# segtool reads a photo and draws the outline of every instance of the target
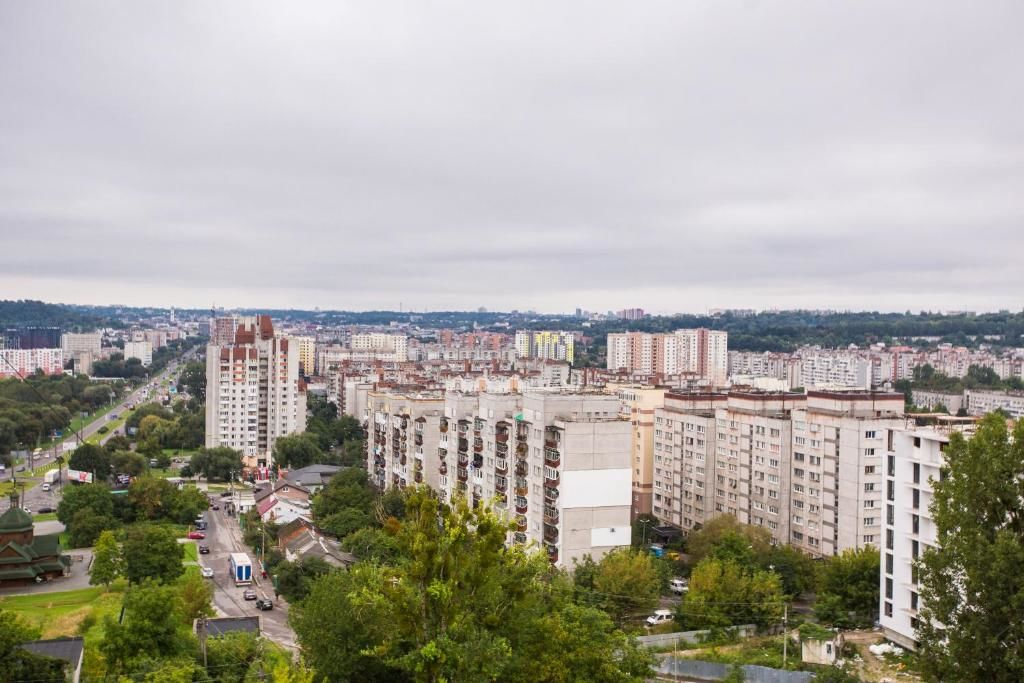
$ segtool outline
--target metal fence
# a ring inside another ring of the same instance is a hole
[[[699,644],[706,641],[707,637],[711,632],[707,630],[696,630],[692,631],[680,632],[642,636],[638,636],[637,640],[643,648],[660,648],[677,644]],[[745,638],[752,637],[756,632],[756,625],[748,624],[729,628],[737,638]]]
[[[688,680],[717,681],[725,679],[732,669],[731,665],[719,663],[672,657],[667,657],[660,662],[657,671],[659,675],[680,677]],[[743,665],[742,669],[744,674],[744,680],[749,683],[810,683],[813,679],[813,674],[809,672],[780,670],[756,665]]]

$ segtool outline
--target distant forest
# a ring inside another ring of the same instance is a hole
[[[86,308],[28,300],[0,300],[0,330],[34,327],[58,327],[65,331],[90,331],[100,327],[116,327],[121,326],[120,320],[113,317],[91,313]]]

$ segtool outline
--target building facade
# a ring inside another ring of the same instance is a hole
[[[0,378],[18,377],[23,378],[40,371],[48,375],[62,374],[64,367],[64,355],[61,348],[48,348],[10,349],[0,349]]]
[[[229,447],[242,452],[247,467],[271,467],[274,443],[282,436],[304,431],[306,423],[306,396],[304,383],[299,379],[298,352],[288,338],[276,336],[269,316],[238,318],[238,327],[232,336],[233,344],[207,346],[206,448]]]
[[[125,360],[132,358],[136,358],[140,360],[143,366],[149,366],[152,362],[152,357],[153,349],[152,344],[148,341],[126,341],[124,348],[124,356]]]
[[[574,352],[575,338],[573,332],[563,331],[517,331],[515,337],[515,347],[517,358],[537,358],[574,362]]]

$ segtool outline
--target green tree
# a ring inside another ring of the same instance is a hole
[[[299,433],[278,438],[274,446],[273,460],[282,467],[290,469],[298,469],[316,463],[323,462],[324,454],[313,435],[305,433]]]
[[[748,623],[752,623],[762,627],[777,623],[781,620],[783,609],[783,597],[780,577],[773,572],[745,567],[733,560],[724,560],[708,557],[700,562],[691,573],[688,590],[677,612],[677,620],[689,628],[724,628]]]
[[[149,579],[170,583],[183,573],[184,548],[178,542],[173,530],[154,525],[143,524],[128,529],[124,543],[125,575],[131,583],[139,583],[144,580]]]
[[[809,556],[797,549],[787,545],[776,545],[771,547],[763,561],[762,567],[778,574],[782,583],[784,593],[791,598],[795,598],[803,593],[814,589],[816,576],[815,561]]]
[[[124,574],[124,558],[119,544],[112,531],[106,530],[101,532],[96,543],[90,574],[90,585],[102,584],[109,586],[111,582]]]
[[[178,617],[176,587],[147,580],[141,584],[130,587],[123,599],[124,619],[120,623],[110,615],[104,618],[104,638],[99,645],[110,673],[123,673],[134,669],[135,660],[155,658],[171,658],[188,650],[188,640],[178,630],[183,626]]]
[[[241,469],[241,457],[239,452],[226,447],[220,447],[209,449],[203,449],[191,457],[190,466],[191,471],[209,480],[220,481],[227,481],[233,472],[237,475]]]
[[[178,603],[179,617],[184,624],[192,624],[193,620],[202,617],[209,617],[215,614],[212,603],[213,595],[212,583],[195,572],[183,574],[178,580]]]
[[[821,570],[818,595],[822,610],[818,616],[824,620],[828,617],[835,619],[836,607],[841,614],[849,614],[853,624],[870,624],[877,618],[879,599],[880,554],[876,548],[868,546],[857,550],[848,550],[839,555],[826,560]],[[833,596],[838,600],[830,601],[828,596]],[[832,620],[837,625],[846,625]]]
[[[314,580],[332,571],[333,567],[321,558],[310,556],[294,562],[281,562],[274,569],[277,580],[278,591],[291,603],[299,602],[307,596]]]
[[[87,443],[83,443],[73,451],[68,461],[69,469],[93,473],[98,483],[106,480],[110,474],[110,457],[107,451],[102,447]]]
[[[329,516],[320,523],[322,529],[342,540],[352,533],[369,526],[371,521],[369,515],[362,510],[355,508],[345,508],[340,511]]]
[[[31,653],[21,647],[23,643],[39,639],[40,630],[22,621],[15,612],[0,609],[0,680],[9,681],[44,681],[49,680],[60,681],[64,680],[65,665],[64,661]]]
[[[930,509],[937,533],[937,545],[925,549],[918,565],[922,605],[918,633],[924,675],[934,680],[1018,681],[1024,679],[1024,622],[1019,618],[1024,596],[1024,503],[1021,496],[1024,477],[1024,421],[1018,421],[1011,435],[1004,420],[991,414],[982,420],[970,441],[955,433],[951,435],[939,481],[933,483],[933,501]]]
[[[320,524],[332,515],[347,508],[359,509],[369,515],[373,510],[376,495],[368,480],[366,471],[357,469],[345,469],[333,476],[326,486],[313,498],[312,507],[314,517]]]
[[[387,564],[393,563],[398,557],[399,552],[396,539],[378,528],[368,527],[358,530],[346,536],[341,542],[341,547],[363,561]]]
[[[71,520],[78,511],[86,508],[101,516],[112,516],[114,512],[114,505],[110,489],[104,484],[94,483],[96,484],[80,484],[67,487],[57,508],[57,519],[66,525],[70,524]]]
[[[82,508],[76,512],[67,525],[67,529],[71,546],[77,548],[89,547],[95,544],[102,532],[118,527],[118,521],[113,517],[99,514],[88,508]]]
[[[628,616],[648,612],[657,606],[661,585],[661,578],[650,553],[628,549],[619,549],[608,553],[598,562],[593,578],[593,588],[597,605],[603,608],[619,624]]]
[[[711,556],[725,560],[733,559],[746,567],[760,562],[769,554],[771,547],[771,536],[766,528],[743,524],[730,515],[722,515],[712,519],[701,529],[690,534],[687,540],[687,551],[693,563],[697,564],[706,557]]]
[[[251,633],[235,632],[207,639],[207,670],[215,682],[228,683],[262,679],[256,677],[246,678],[253,665],[259,660],[262,648],[257,636]]]

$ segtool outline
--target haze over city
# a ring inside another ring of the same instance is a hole
[[[6,297],[95,304],[358,309],[529,309],[548,312],[640,306],[656,314],[721,307],[905,310],[1018,308],[1024,279],[1016,259],[1023,246],[1022,88],[1012,70],[1024,60],[1020,3],[642,3],[393,4],[137,3],[101,6],[61,2],[0,5],[0,233],[0,289]]]

